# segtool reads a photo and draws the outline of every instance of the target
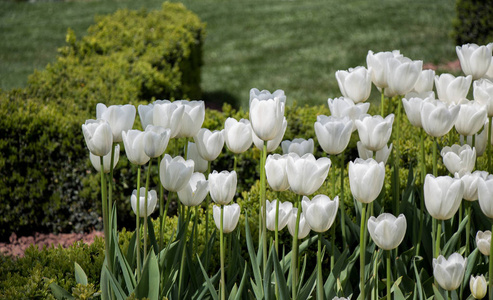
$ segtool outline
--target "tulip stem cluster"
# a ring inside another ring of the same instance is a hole
[[[391,300],[391,250],[387,250],[386,253],[387,251],[386,272],[386,276],[387,276],[386,280],[387,296],[387,300]]]
[[[396,207],[395,212],[396,215],[399,215],[400,211],[400,175],[399,171],[400,167],[400,133],[401,121],[402,101],[400,97],[397,97],[398,103],[397,107],[396,122],[397,120],[396,129],[396,136],[395,151],[395,155],[394,166],[396,175],[396,179],[394,183],[396,187],[395,190],[397,191],[396,195],[396,199],[394,199]]]
[[[266,175],[265,168],[267,152],[267,144],[265,141],[263,144],[263,148],[261,160],[260,179],[260,183],[261,187],[260,196],[262,211],[262,230],[263,252],[263,269],[265,273],[267,264],[267,239],[266,224],[267,220],[266,199]]]
[[[144,216],[145,214],[144,221],[144,261],[147,256],[147,232],[148,224],[147,219],[148,211],[148,195],[150,179],[150,175],[152,163],[152,159],[150,159],[148,165],[147,173],[146,176],[145,197],[145,205],[144,207],[145,211]],[[136,217],[139,218],[139,216]]]
[[[180,217],[186,218],[185,220],[183,238],[182,252],[181,256],[180,271],[180,277],[178,287],[178,295],[180,298],[182,289],[182,285],[184,278],[184,271],[185,259],[186,255],[185,254],[186,250],[186,246],[187,236],[190,218],[191,215],[190,210],[190,206],[186,206],[186,213]]]
[[[221,290],[220,292],[221,296],[221,300],[225,300],[226,295],[225,280],[225,272],[224,261],[225,257],[224,240],[223,226],[224,210],[223,205],[221,205],[220,208],[221,212],[220,221],[220,258],[221,278],[221,282],[220,286]]]
[[[293,300],[297,299],[298,274],[297,268],[298,260],[298,241],[299,225],[301,213],[301,196],[299,196],[296,205],[297,209],[297,213],[295,226],[295,230],[293,238],[293,242],[291,262],[292,289],[292,298]]]
[[[343,247],[347,247],[347,243],[345,227],[345,214],[344,191],[344,172],[345,168],[344,157],[344,150],[340,155],[340,169],[341,167],[340,174],[340,185],[341,183],[340,199],[341,219],[341,227],[343,242]]]
[[[164,188],[162,184],[159,184],[159,249],[163,249],[164,239],[164,234],[163,229],[169,201],[167,201],[166,206],[166,211],[164,208]],[[158,170],[160,170],[161,165],[161,161],[164,157],[164,152],[158,159]]]
[[[102,167],[100,171],[101,177],[101,195],[103,215],[104,239],[105,237],[105,255],[107,264],[110,271],[112,270],[112,260],[110,254],[110,227],[108,205],[107,196],[107,192],[106,179],[104,173],[104,168]],[[100,158],[101,166],[105,166],[104,165],[103,160],[103,155]]]
[[[136,208],[136,251],[137,259],[137,280],[140,280],[141,274],[141,267],[140,246],[140,241],[141,243],[140,234],[140,195],[141,169],[140,165],[138,165],[137,170],[137,194],[136,203],[137,201]]]

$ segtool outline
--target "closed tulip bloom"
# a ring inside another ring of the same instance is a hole
[[[378,196],[382,188],[385,177],[385,166],[383,162],[378,163],[372,158],[365,160],[358,158],[353,162],[349,163],[348,173],[351,193],[356,200],[362,203],[372,203]]]
[[[394,249],[398,247],[402,241],[405,235],[407,227],[406,217],[401,213],[397,218],[393,215],[388,213],[383,213],[376,218],[372,215],[368,220],[368,230],[372,239],[378,247],[384,250],[390,250]]]
[[[284,109],[286,98],[283,90],[278,90],[271,94],[271,93],[265,90],[261,91],[255,88],[250,90],[250,107],[249,112],[250,120],[253,131],[258,138],[264,141],[274,140],[282,129],[284,116]]]
[[[460,178],[464,185],[464,192],[463,199],[470,201],[474,201],[478,200],[478,186],[481,179],[487,180],[489,174],[485,171],[475,171],[472,173],[468,172],[464,174],[460,175],[459,173],[455,173],[455,178]]]
[[[219,174],[217,171],[213,171],[208,177],[209,183],[209,191],[212,199],[215,203],[222,205],[226,205],[231,202],[236,192],[237,186],[237,175],[235,171],[230,172],[226,171],[221,171]]]
[[[483,127],[487,117],[487,113],[486,108],[477,103],[472,102],[468,102],[468,103],[460,105],[460,109],[457,120],[456,119],[455,127],[458,133],[465,136],[471,136],[475,134]]]
[[[185,108],[177,103],[179,102],[171,102],[167,100],[162,100],[154,102],[152,110],[152,115],[153,125],[171,129],[170,130],[170,138],[173,138],[177,136],[184,121],[182,121],[185,112]]]
[[[303,214],[301,212],[300,217],[298,231],[298,239],[302,239],[306,237],[310,233],[311,229]],[[294,237],[295,233],[296,223],[298,208],[292,208],[288,222],[287,226],[288,228],[289,233]]]
[[[481,79],[473,82],[473,93],[474,101],[479,104],[486,108],[488,117],[493,116],[493,82],[487,79]]]
[[[492,49],[490,45],[486,46],[479,46],[476,44],[472,43],[470,44],[465,44],[461,46],[456,46],[456,50],[460,63],[462,69],[464,74],[472,76],[474,81],[484,76],[488,70],[492,59]]]
[[[318,139],[320,145],[325,152],[331,155],[336,155],[341,153],[346,149],[351,137],[353,126],[353,121],[348,117],[338,117],[321,115],[317,117],[317,121],[314,125],[315,132]]]
[[[82,129],[85,141],[88,148],[91,153],[97,156],[104,156],[111,152],[113,141],[113,136],[110,125],[107,121],[101,119],[95,120],[86,120],[85,124],[82,125]]]
[[[202,158],[198,152],[196,144],[192,142],[188,142],[188,147],[187,158],[193,160],[194,162],[194,172],[199,172],[203,173],[207,171],[208,169],[208,161]]]
[[[363,145],[369,150],[373,151],[377,151],[383,148],[388,142],[392,132],[392,126],[394,119],[394,114],[390,114],[384,119],[381,115],[369,116],[364,117],[360,120],[355,121],[358,132],[359,137]]]
[[[344,97],[349,98],[354,101],[354,103],[364,102],[369,98],[371,90],[371,68],[367,70],[365,67],[360,66],[355,68],[351,68],[347,71],[342,70],[336,71],[335,75],[341,92]]]
[[[449,107],[444,103],[438,100],[429,101],[423,102],[421,109],[421,120],[423,128],[426,133],[434,137],[441,137],[447,134],[451,129],[454,125],[457,119],[460,110],[460,106],[454,105]]]
[[[157,194],[155,190],[152,190],[148,191],[147,204],[147,216],[145,213],[145,187],[141,187],[140,190],[139,197],[139,217],[143,218],[147,217],[153,213],[156,207],[157,203]],[[131,206],[134,213],[137,214],[137,191],[138,190],[134,189],[131,196]]]
[[[319,233],[327,231],[332,225],[337,215],[339,204],[339,199],[337,195],[332,201],[327,195],[317,195],[311,199],[305,196],[303,197],[302,204],[302,212],[311,229],[314,231]]]
[[[182,204],[186,206],[196,206],[202,203],[209,191],[208,182],[203,174],[195,171],[192,175],[189,181],[184,188],[178,191],[178,197]]]
[[[184,137],[191,138],[197,135],[203,124],[205,117],[205,105],[204,101],[200,100],[195,100],[191,101],[185,100],[178,100],[174,102],[180,107],[184,107],[184,112],[179,132],[178,131],[177,137],[180,138]]]
[[[435,82],[437,93],[438,99],[449,105],[455,104],[459,104],[467,95],[472,81],[472,77],[470,76],[465,77],[461,76],[456,77],[450,74],[447,73],[435,76]]]
[[[170,129],[159,126],[148,125],[144,132],[144,151],[146,155],[152,158],[158,157],[162,155],[167,148],[170,137]]]
[[[471,148],[468,144],[462,146],[455,144],[450,147],[447,146],[442,149],[441,154],[444,164],[450,173],[454,174],[457,172],[461,176],[466,173],[473,171],[475,164],[476,159],[476,155],[475,148]]]
[[[202,158],[208,161],[212,161],[216,159],[222,151],[224,144],[224,136],[222,132],[217,130],[211,131],[205,128],[201,128],[197,134],[194,138],[195,143],[199,154]]]
[[[146,154],[144,149],[145,143],[144,139],[145,137],[145,132],[138,130],[130,130],[126,132],[123,132],[122,136],[126,154],[129,161],[134,164],[141,165],[145,164],[149,161],[150,157]]]
[[[150,103],[146,105],[139,105],[138,108],[139,117],[141,121],[142,128],[146,128],[149,125],[153,125],[153,112],[154,104]],[[158,100],[155,102],[160,101],[162,100]]]
[[[490,255],[491,235],[491,231],[487,230],[488,231],[478,231],[476,237],[476,241],[477,247],[482,254],[486,256]]]
[[[287,224],[289,220],[293,206],[291,202],[286,201],[279,203],[278,224],[278,231],[282,230]],[[266,223],[266,228],[271,231],[275,231],[275,221],[277,200],[274,200],[271,202],[267,200],[266,203],[266,214],[267,218]]]
[[[464,185],[461,180],[447,176],[434,177],[433,175],[429,174],[425,176],[424,191],[424,199],[426,208],[429,214],[434,218],[440,220],[447,220],[453,217],[458,210],[463,197],[464,189]]]
[[[251,146],[253,141],[252,138],[252,131],[250,123],[248,119],[242,119],[239,121],[233,118],[227,118],[225,122],[223,133],[225,142],[227,146],[230,151],[237,154],[242,153],[249,149]]]
[[[114,168],[117,164],[119,160],[120,150],[120,146],[118,143],[115,147],[114,159],[112,168],[110,168],[111,160],[111,151],[106,155],[103,158],[103,162],[104,166],[103,171],[105,173],[110,173],[111,169],[115,169]],[[101,166],[100,157],[95,155],[90,152],[90,160],[93,166],[96,170],[98,172],[102,171],[101,170]]]
[[[413,91],[419,94],[428,92],[433,91],[434,80],[435,76],[435,71],[430,69],[425,69],[427,70],[422,70],[412,90]]]
[[[287,121],[285,117],[283,119],[282,126],[281,130],[280,130],[275,138],[271,140],[268,140],[266,143],[267,152],[272,152],[276,150],[279,146],[284,136],[285,132],[287,128]],[[257,148],[258,149],[262,151],[263,150],[264,140],[263,140],[256,136],[255,132],[252,129],[252,138],[253,142]]]
[[[378,150],[375,155],[375,159],[378,163],[381,162],[386,163],[392,151],[392,144],[390,144],[390,146],[385,145],[382,149]],[[373,151],[369,150],[366,148],[364,146],[359,140],[357,143],[358,157],[364,160],[371,158],[373,158]]]
[[[330,112],[332,117],[341,118],[347,117],[353,121],[353,125],[352,132],[356,131],[356,126],[354,122],[355,120],[360,119],[360,117],[366,114],[369,108],[370,103],[359,103],[355,104],[352,100],[348,98],[340,97],[341,98],[328,99],[328,104]]]
[[[484,78],[489,79],[487,80],[492,80],[493,82],[493,56],[489,67],[485,75],[484,74]]]
[[[487,292],[488,286],[485,278],[484,275],[479,275],[475,277],[471,275],[470,280],[470,287],[471,293],[475,299],[481,299],[485,297]]]
[[[394,58],[387,59],[387,64],[388,72],[387,70],[388,77],[387,79],[389,88],[399,95],[404,95],[409,92],[413,89],[422,71],[422,61],[413,61],[408,58],[404,57],[398,57]]]
[[[133,124],[135,119],[136,111],[135,106],[129,104],[125,105],[112,105],[108,107],[102,103],[98,103],[96,107],[96,111],[97,119],[102,119],[108,121],[112,130],[113,136],[113,142],[117,143],[122,141],[122,132],[129,130],[133,127]]]
[[[287,157],[287,163],[286,167],[289,184],[293,192],[299,195],[310,195],[319,189],[327,177],[331,163],[331,159],[324,157],[317,159],[311,154],[306,154],[301,157],[294,153],[290,153]]]
[[[274,155],[268,155],[266,161],[265,166],[266,178],[268,183],[272,190],[277,191],[284,191],[290,188],[289,183],[287,175],[286,167],[287,161],[287,155],[272,154]]]
[[[425,98],[425,99],[415,97],[408,99],[404,98],[402,99],[402,103],[406,114],[409,121],[412,125],[418,128],[422,128],[421,113],[421,108],[424,102],[428,101],[432,101],[435,99],[429,98]]]
[[[463,258],[459,253],[454,253],[447,259],[441,255],[437,258],[433,258],[433,274],[435,279],[440,286],[444,289],[448,291],[458,289],[464,278],[464,275],[467,263],[467,258]]]
[[[482,211],[487,217],[492,218],[493,218],[493,178],[489,178],[485,180],[483,179],[482,178],[478,184],[478,198],[480,206]]]
[[[300,138],[296,138],[291,141],[289,140],[282,141],[281,145],[282,151],[283,149],[283,154],[288,154],[292,152],[298,154],[299,156],[303,156],[305,154],[309,153],[313,154],[314,150],[314,144],[313,139],[309,139],[307,140]]]
[[[388,87],[388,74],[387,61],[391,58],[402,57],[398,49],[391,52],[382,52],[374,53],[372,50],[368,51],[366,60],[368,68],[372,68],[372,82],[380,89]]]
[[[194,162],[191,160],[186,160],[180,156],[174,157],[174,158],[167,154],[166,153],[160,164],[160,168],[159,172],[160,178],[161,183],[166,190],[172,192],[177,192],[185,187],[188,183],[194,171]]]
[[[236,227],[238,223],[240,214],[240,206],[236,203],[230,205],[226,205],[222,208],[224,209],[223,216],[223,232],[228,233],[232,232]],[[221,214],[219,206],[213,205],[213,217],[217,228],[220,229],[220,218]]]

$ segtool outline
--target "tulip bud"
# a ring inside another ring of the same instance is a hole
[[[156,207],[157,203],[157,194],[155,190],[152,190],[148,191],[147,198],[147,215],[146,217],[145,210],[145,187],[141,187],[140,189],[139,198],[139,215],[141,218],[145,218],[152,214]],[[137,191],[136,189],[132,191],[131,202],[131,207],[135,214],[137,214]]]
[[[490,255],[491,235],[491,231],[487,230],[488,231],[478,231],[476,235],[476,241],[477,247],[482,254],[486,256]]]
[[[217,171],[213,171],[213,173],[209,174],[208,181],[209,179],[209,189],[211,197],[215,203],[222,205],[226,205],[231,202],[236,192],[237,184],[237,175],[235,171],[230,172],[226,171],[221,171],[219,174]]]
[[[460,178],[464,185],[464,193],[463,198],[468,201],[474,201],[478,200],[478,186],[481,179],[487,180],[489,174],[485,171],[475,171],[472,173],[468,172],[462,175],[455,173],[455,178]]]
[[[190,159],[194,161],[194,172],[199,172],[203,173],[207,171],[208,169],[208,161],[202,158],[198,152],[196,144],[192,142],[188,142],[188,146],[187,159]]]
[[[487,117],[487,112],[485,107],[477,103],[471,102],[460,105],[460,109],[455,125],[457,132],[461,135],[467,136],[471,136],[475,134],[483,127]]]
[[[384,119],[381,115],[371,116],[367,115],[360,120],[355,121],[358,132],[359,137],[364,146],[368,149],[372,151],[377,151],[383,148],[387,144],[392,132],[392,126],[394,119],[394,115],[390,114]]]
[[[372,239],[379,248],[386,250],[390,250],[394,249],[398,247],[402,241],[405,235],[407,227],[406,217],[401,213],[397,218],[391,214],[387,213],[383,213],[376,218],[372,215],[368,220],[368,230]]]
[[[488,289],[487,283],[485,278],[484,275],[479,275],[475,277],[471,275],[470,280],[470,289],[471,293],[475,299],[481,299],[485,297]]]
[[[402,57],[398,49],[391,52],[379,52],[374,54],[373,51],[369,50],[368,54],[366,59],[368,68],[372,68],[372,73],[371,75],[373,83],[380,89],[388,87],[388,74],[387,61],[391,58]]]
[[[426,98],[424,99],[415,97],[408,99],[404,98],[402,99],[402,103],[408,119],[412,125],[418,128],[422,128],[421,113],[421,108],[424,102],[427,101],[433,101],[433,99],[431,98]]]
[[[147,156],[154,158],[161,156],[165,151],[168,145],[170,137],[170,129],[159,126],[148,125],[144,132],[144,151]]]
[[[493,82],[487,79],[481,79],[473,82],[473,93],[474,101],[482,106],[486,107],[488,117],[493,116]]]
[[[286,191],[289,187],[289,183],[287,175],[286,167],[287,161],[287,155],[274,154],[267,156],[265,167],[266,174],[266,178],[269,185],[274,191]]]
[[[91,153],[97,156],[104,156],[111,152],[113,141],[113,136],[110,125],[107,121],[100,119],[96,120],[86,120],[85,124],[82,125],[82,129],[86,144],[88,148]]]
[[[194,137],[197,135],[203,124],[205,117],[205,103],[201,100],[197,101],[197,100],[192,101],[184,100],[177,100],[172,103],[177,103],[178,107],[183,107],[184,111],[180,129],[177,135],[178,138],[185,137],[189,138]]]
[[[356,200],[363,203],[370,203],[378,197],[382,188],[385,177],[385,166],[383,162],[378,163],[372,158],[365,160],[358,158],[354,162],[350,162],[348,173],[351,193]]]
[[[439,100],[450,105],[454,104],[456,105],[460,103],[467,95],[472,81],[472,77],[470,76],[465,77],[461,76],[455,77],[450,74],[447,73],[435,76],[435,84],[437,92],[437,96]]]
[[[404,95],[409,92],[413,89],[418,79],[421,74],[422,68],[422,61],[413,61],[408,58],[404,57],[398,57],[394,58],[389,58],[387,61],[387,67],[388,69],[387,74],[387,78],[389,89],[393,91],[399,95]]]
[[[224,205],[223,208],[224,209],[223,216],[223,232],[228,233],[232,232],[236,227],[238,223],[240,214],[240,206],[236,203],[229,205]],[[221,208],[219,206],[213,205],[213,217],[217,228],[220,229]]]
[[[325,152],[332,155],[336,155],[339,154],[345,150],[350,140],[352,132],[353,126],[353,121],[348,117],[340,117],[328,116],[321,115],[317,117],[317,121],[314,125],[315,132],[318,139],[320,145]]]
[[[451,129],[454,125],[459,113],[460,106],[454,105],[448,107],[444,102],[437,100],[423,102],[421,109],[421,122],[424,130],[428,134],[434,137],[441,137],[447,134]]]
[[[340,97],[341,98],[328,99],[328,104],[330,112],[332,117],[338,118],[342,118],[347,117],[353,121],[353,125],[352,132],[356,131],[356,126],[354,123],[355,120],[360,119],[361,116],[367,113],[370,103],[361,103],[355,104],[352,100],[348,98]],[[316,121],[319,121],[318,116]]]
[[[336,71],[335,75],[341,92],[343,96],[352,100],[356,103],[363,102],[369,98],[371,90],[371,68],[367,70],[365,67],[360,66],[355,68],[351,68],[347,71],[342,70]]]
[[[265,90],[261,91],[254,88],[250,90],[250,120],[253,131],[258,138],[264,141],[273,140],[278,134],[282,128],[284,116],[284,109],[286,98],[283,90],[278,90],[271,94],[271,93]]]
[[[140,165],[144,165],[149,161],[150,157],[146,155],[144,147],[145,147],[145,143],[144,139],[145,137],[145,133],[139,130],[131,130],[122,133],[122,136],[126,154],[129,161],[135,164]]]
[[[195,143],[199,154],[202,158],[208,161],[213,161],[218,157],[221,152],[224,145],[224,137],[222,131],[216,130],[212,132],[208,129],[202,127],[194,138]]]
[[[227,146],[230,151],[236,154],[242,153],[249,149],[253,142],[252,137],[252,131],[251,126],[249,120],[243,119],[237,121],[233,118],[227,118],[225,122],[223,133],[225,142]]]
[[[493,179],[489,178],[487,179],[480,179],[479,183],[478,184],[478,196],[480,207],[483,212],[487,217],[492,218],[493,218],[493,201],[490,200],[493,199]]]
[[[287,128],[287,121],[285,117],[283,119],[281,130],[280,130],[275,138],[271,140],[266,141],[266,144],[267,152],[272,152],[278,148],[284,136],[285,132]],[[264,144],[264,140],[261,139],[257,137],[254,131],[252,129],[252,138],[253,142],[257,148],[258,149],[262,151],[263,149]]]
[[[159,100],[155,101],[152,109],[152,125],[159,126],[170,129],[170,138],[176,137],[181,129],[181,125],[184,124],[183,118],[185,110],[183,106],[178,105],[178,101],[172,102],[168,100]]]
[[[450,291],[457,289],[463,281],[465,271],[467,263],[467,258],[463,258],[459,253],[453,253],[448,260],[441,255],[437,258],[433,258],[433,271],[434,277],[438,284],[445,290]]]
[[[425,178],[424,189],[424,199],[426,208],[432,217],[439,220],[447,220],[453,217],[458,210],[463,197],[464,190],[464,186],[461,180],[446,176],[435,177],[429,173]]]
[[[390,144],[390,146],[385,145],[382,149],[378,150],[375,155],[375,160],[378,162],[383,162],[385,165],[392,151],[392,144]],[[373,151],[366,149],[363,144],[359,140],[357,143],[358,157],[364,160],[371,158],[373,158]]]
[[[435,71],[430,69],[425,69],[427,70],[422,70],[416,82],[412,91],[419,94],[428,92],[433,91],[434,80],[435,76]]]

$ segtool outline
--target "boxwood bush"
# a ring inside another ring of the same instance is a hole
[[[452,35],[457,45],[462,45],[466,43],[475,43],[481,45],[487,44],[493,41],[493,8],[490,1],[472,0],[456,0],[456,17],[453,22],[454,29]]]

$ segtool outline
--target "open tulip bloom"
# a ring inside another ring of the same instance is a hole
[[[455,125],[455,127],[458,133],[465,136],[471,136],[475,134],[483,127],[487,117],[486,107],[474,102],[468,102],[460,105],[460,109]]]
[[[98,103],[96,107],[96,113],[97,119],[102,119],[108,121],[112,130],[113,136],[113,142],[117,143],[122,141],[122,132],[130,130],[133,126],[135,118],[136,112],[135,106],[129,104],[125,105],[114,105],[107,107],[102,103]]]
[[[293,192],[299,195],[311,195],[319,189],[327,177],[331,163],[331,159],[324,157],[317,159],[311,154],[306,154],[301,157],[294,153],[290,153],[287,158],[287,163],[286,167],[289,184]]]
[[[196,206],[202,203],[209,191],[209,186],[204,174],[195,171],[192,175],[187,185],[182,189],[178,191],[178,196],[182,204],[189,206]]]
[[[359,103],[355,104],[351,99],[343,97],[339,97],[341,98],[328,99],[328,104],[330,112],[332,117],[338,118],[342,118],[347,117],[353,121],[352,132],[353,132],[357,129],[354,121],[361,118],[361,116],[365,115],[368,111],[370,103]],[[320,121],[318,117],[317,116],[317,121]]]
[[[314,123],[314,129],[320,145],[325,152],[331,155],[336,155],[342,153],[346,149],[351,137],[353,130],[353,122],[348,116],[342,117],[338,117],[321,115],[317,117],[317,122]]]
[[[392,126],[394,119],[394,114],[390,114],[384,119],[381,115],[372,116],[368,115],[360,119],[355,121],[358,132],[359,137],[364,146],[369,150],[373,151],[377,151],[383,148],[388,142],[392,132]]]
[[[176,103],[179,107],[183,107],[184,111],[179,132],[178,131],[177,137],[186,138],[191,138],[197,135],[203,124],[205,117],[205,105],[204,101],[200,100],[195,100],[191,101],[185,100],[177,100],[172,103]]]
[[[451,174],[459,173],[459,177],[464,174],[472,172],[475,166],[476,158],[476,153],[475,148],[471,148],[468,144],[462,146],[455,144],[451,146],[452,147],[447,146],[442,149],[441,154],[443,162],[447,169]]]
[[[422,61],[413,61],[407,57],[401,56],[390,58],[387,61],[387,67],[388,69],[387,74],[387,78],[389,90],[394,91],[396,95],[404,95],[412,90],[421,74],[422,70]]]
[[[428,134],[434,137],[441,137],[447,134],[451,130],[455,123],[459,114],[460,106],[455,105],[449,106],[440,100],[424,101],[421,107],[421,122],[424,130]]]
[[[466,77],[460,76],[456,77],[450,74],[446,73],[445,74],[437,75],[435,77],[435,84],[437,92],[437,96],[439,100],[449,105],[455,105],[460,104],[463,99],[467,96],[472,81],[472,77],[470,75]]]
[[[343,96],[352,100],[356,103],[364,102],[369,98],[371,90],[371,68],[367,69],[364,67],[360,66],[355,68],[349,68],[347,71],[343,70],[336,71],[335,76],[337,80],[340,90]]]
[[[464,73],[464,74],[472,76],[474,80],[478,79],[484,76],[488,70],[492,59],[492,49],[493,45],[489,44],[485,46],[479,46],[476,44],[472,43],[470,44],[465,44],[461,46],[456,46],[456,52],[460,62],[461,67]]]
[[[452,291],[458,289],[464,278],[464,275],[467,263],[467,258],[463,258],[459,253],[454,253],[447,259],[441,255],[437,258],[433,258],[433,271],[434,277],[438,284],[444,289],[448,291]]]
[[[86,144],[88,148],[91,153],[97,156],[103,157],[108,154],[111,150],[113,142],[113,136],[110,125],[106,120],[99,119],[97,120],[86,120],[85,124],[82,125],[82,129]]]
[[[314,143],[313,139],[309,139],[307,140],[300,138],[296,138],[291,141],[289,140],[282,141],[281,145],[282,151],[283,149],[283,154],[288,154],[292,152],[298,154],[299,156],[303,156],[305,154],[309,153],[313,154],[314,150]]]
[[[194,138],[195,143],[199,154],[202,158],[208,161],[212,161],[216,159],[222,151],[224,144],[224,136],[222,132],[217,130],[211,131],[205,128],[201,128],[197,134]]]

